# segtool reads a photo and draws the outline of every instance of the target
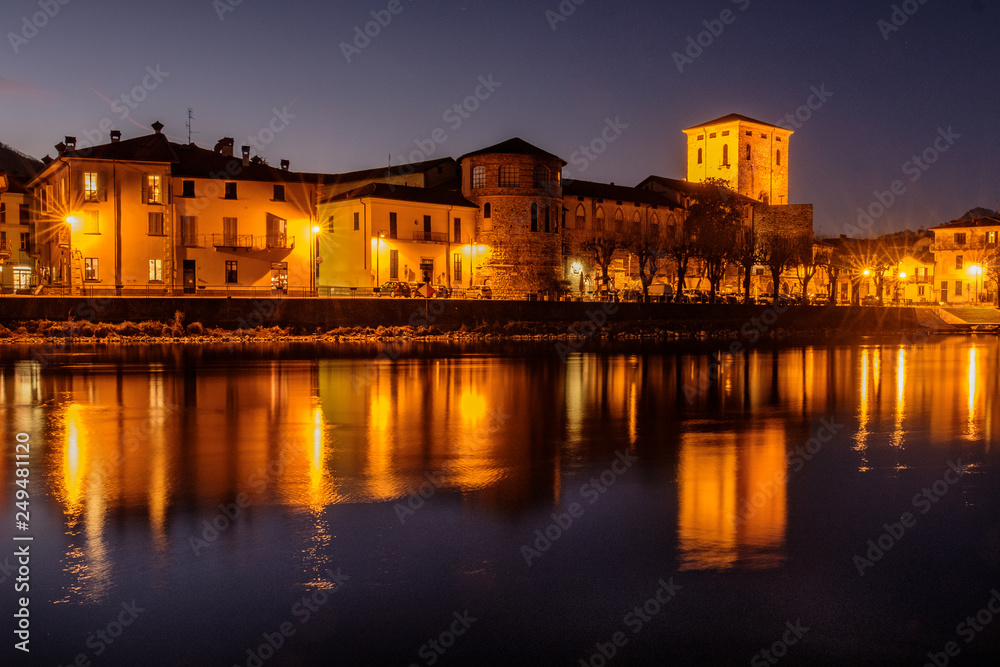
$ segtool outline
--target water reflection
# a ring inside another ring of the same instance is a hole
[[[398,501],[432,477],[443,494],[464,506],[512,515],[541,506],[557,506],[577,476],[606,465],[618,450],[631,449],[645,465],[666,467],[678,498],[676,547],[681,569],[772,568],[785,561],[788,524],[796,506],[789,490],[787,454],[806,440],[817,420],[838,413],[851,433],[835,446],[858,471],[903,469],[954,445],[954,434],[963,433],[966,461],[989,450],[998,407],[996,397],[997,340],[960,338],[923,345],[870,345],[754,351],[738,356],[676,350],[657,354],[573,355],[565,364],[552,354],[524,357],[479,356],[378,360],[314,357],[235,362],[200,351],[189,358],[172,351],[154,359],[123,359],[82,364],[69,356],[43,369],[37,362],[19,360],[4,365],[0,378],[0,402],[5,428],[30,431],[43,446],[38,478],[45,476],[64,521],[66,600],[106,598],[113,583],[124,520],[141,519],[146,543],[127,546],[148,551],[158,567],[166,567],[168,551],[200,521],[244,493],[254,507],[273,507],[307,525],[301,546],[304,582],[320,587],[334,533],[324,516],[329,505]],[[630,484],[663,484],[636,476]],[[11,477],[11,463],[2,461],[3,477]]]

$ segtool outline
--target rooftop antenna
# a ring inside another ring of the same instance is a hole
[[[187,111],[188,119],[186,125],[188,132],[188,144],[190,145],[192,142],[192,120],[194,119],[193,112],[193,108],[188,108]]]

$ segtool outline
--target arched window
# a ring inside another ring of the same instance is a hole
[[[641,216],[639,212],[640,211],[635,211],[633,215],[632,223],[636,226],[637,229],[639,224],[641,224]]]
[[[538,207],[536,203],[532,203],[531,208],[531,212],[530,231],[534,232],[538,232]]]
[[[585,229],[586,225],[586,212],[584,206],[581,204],[579,204],[576,210],[576,218],[575,229]]]
[[[747,143],[746,150],[746,160],[751,160],[751,146]]]
[[[697,164],[702,164],[703,160],[703,150],[702,148],[698,148],[697,153]]]
[[[505,164],[500,167],[499,174],[499,187],[518,187],[518,173],[516,165],[510,164]]]
[[[544,232],[551,232],[550,217],[550,207],[547,204],[543,206],[543,208]]]
[[[659,222],[657,214],[653,213],[649,221],[649,231],[651,238],[658,238],[660,234],[659,231]]]
[[[614,229],[615,233],[621,233],[623,230],[623,225],[624,217],[621,209],[617,209],[615,216],[615,225]]]
[[[603,232],[605,229],[605,216],[604,212],[603,207],[599,207],[596,214],[595,231],[599,232]]]
[[[779,166],[781,165],[781,150],[777,148],[776,155],[776,165]]]
[[[473,168],[472,175],[472,188],[481,188],[485,187],[485,166],[477,166]]]
[[[722,152],[722,164],[727,166],[729,163],[729,157],[728,144],[723,145]]]
[[[483,210],[483,215],[484,219],[491,219],[491,203],[485,202]]]
[[[534,188],[544,188],[548,187],[549,179],[549,170],[544,166],[540,165],[536,165],[534,169]]]

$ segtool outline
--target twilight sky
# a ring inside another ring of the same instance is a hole
[[[569,160],[565,176],[634,186],[649,174],[684,178],[684,128],[734,111],[774,124],[808,103],[813,89],[825,91],[808,113],[802,108],[789,148],[791,203],[813,203],[818,233],[859,235],[857,208],[868,208],[897,181],[895,201],[873,222],[872,232],[932,226],[957,217],[972,207],[1000,205],[1000,146],[996,122],[1000,93],[994,73],[1000,66],[1000,5],[994,0],[909,0],[894,3],[814,3],[802,1],[735,0],[656,2],[649,0],[381,0],[325,3],[290,0],[6,0],[0,9],[4,40],[0,47],[0,141],[40,158],[66,135],[76,135],[81,145],[107,142],[107,129],[122,129],[125,139],[149,132],[149,124],[159,119],[172,139],[187,142],[186,109],[194,108],[193,142],[210,148],[223,136],[235,137],[237,146],[256,142],[272,166],[287,157],[296,171],[342,172],[425,158],[459,155],[516,136]],[[610,118],[621,129],[603,153],[586,159],[580,149],[600,136]],[[387,24],[365,43],[355,32],[373,20],[373,11]],[[915,165],[911,160],[926,153],[934,164]],[[690,58],[679,69],[675,52]],[[701,54],[687,41],[700,37]]]

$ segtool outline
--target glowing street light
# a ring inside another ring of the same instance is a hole
[[[976,283],[975,302],[979,304],[979,280],[982,273],[982,266],[977,264],[973,264],[967,267],[967,271],[970,275],[974,275],[976,278]]]
[[[376,240],[376,285],[375,283],[376,290],[380,285],[380,269],[379,265],[380,261],[380,252],[381,240],[385,238],[385,233],[380,231]]]

